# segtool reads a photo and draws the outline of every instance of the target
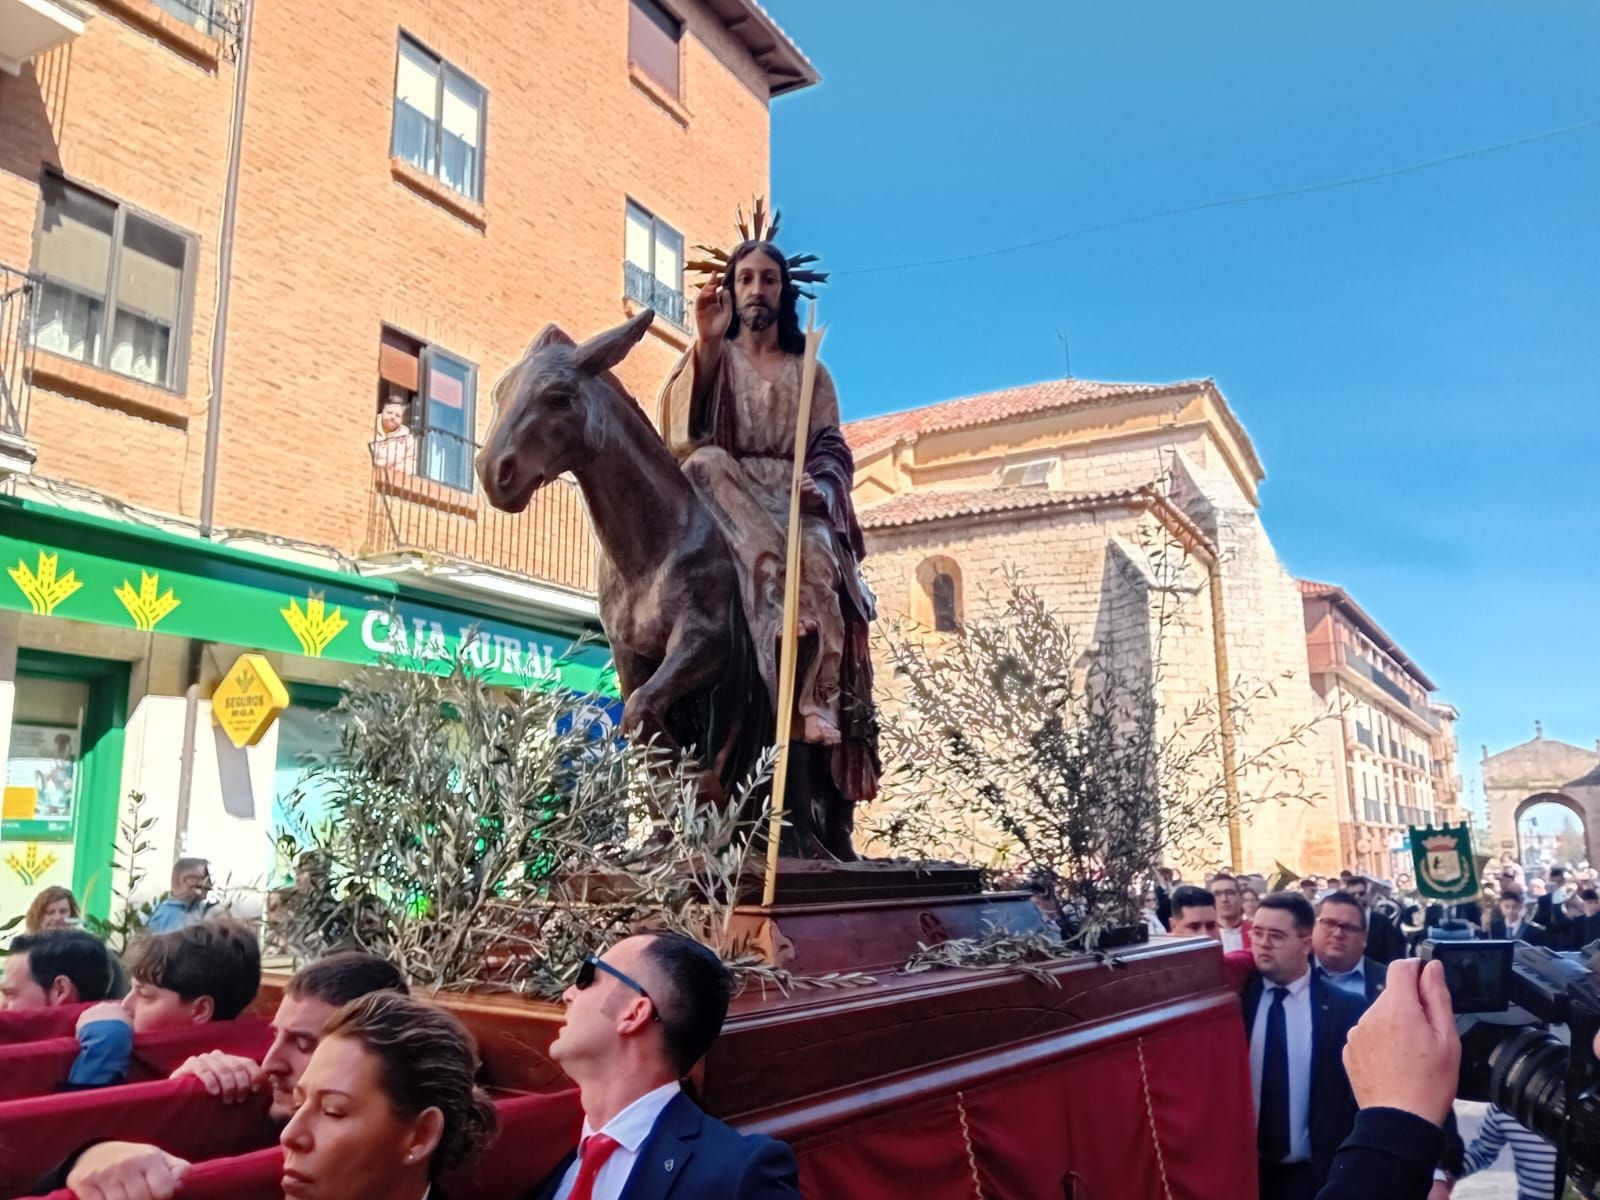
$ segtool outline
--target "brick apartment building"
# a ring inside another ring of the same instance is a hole
[[[575,493],[555,484],[519,519],[489,511],[471,476],[471,456],[491,421],[491,386],[547,321],[581,338],[652,306],[660,316],[620,373],[637,395],[650,397],[688,341],[682,262],[689,246],[728,237],[734,207],[767,190],[771,100],[817,82],[811,65],[755,0],[566,0],[490,7],[461,0],[398,0],[333,8],[284,0],[0,0],[0,626],[0,755],[8,764],[0,844],[0,918],[46,883],[69,883],[103,913],[110,893],[104,854],[129,791],[148,795],[158,864],[181,843],[241,883],[261,882],[270,867],[275,806],[329,732],[315,717],[352,666],[391,649],[447,649],[476,624],[487,663],[509,681],[553,670],[572,636],[595,623],[592,545]],[[259,746],[240,751],[213,732],[205,697],[241,649],[265,650],[291,688],[293,705]],[[406,428],[373,449],[380,401],[401,403]],[[574,688],[594,682],[594,657],[568,667]]]
[[[1342,860],[1356,869],[1385,878],[1412,870],[1407,827],[1467,821],[1456,764],[1455,708],[1432,700],[1436,685],[1390,636],[1339,586],[1302,580],[1299,584],[1304,606],[1307,648],[1312,684],[1329,717],[1322,728],[1332,764]]]

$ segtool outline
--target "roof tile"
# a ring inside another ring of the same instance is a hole
[[[842,429],[857,457],[906,437],[982,425],[1053,410],[1137,396],[1154,396],[1189,392],[1212,385],[1211,380],[1189,380],[1166,383],[1140,383],[1061,379],[960,398],[896,413],[849,422]]]
[[[1141,500],[1146,494],[1143,489],[1094,493],[1072,493],[1029,487],[992,487],[977,489],[937,489],[899,494],[859,511],[859,520],[865,529],[889,528],[954,517],[1054,508],[1084,510]]]

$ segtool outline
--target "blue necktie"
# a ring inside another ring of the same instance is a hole
[[[1290,1102],[1289,1071],[1285,1006],[1288,989],[1273,986],[1271,1007],[1268,1013],[1263,1058],[1260,1112],[1258,1127],[1258,1152],[1263,1160],[1276,1164],[1288,1158],[1290,1150],[1289,1106]]]

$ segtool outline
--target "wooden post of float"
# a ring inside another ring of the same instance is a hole
[[[784,595],[777,694],[776,731],[777,756],[772,783],[772,810],[768,833],[767,868],[762,897],[762,907],[771,907],[775,897],[779,858],[779,847],[789,767],[797,658],[797,631],[802,539],[800,501],[818,359],[818,348],[826,328],[816,328],[814,301],[809,310],[789,502]]]

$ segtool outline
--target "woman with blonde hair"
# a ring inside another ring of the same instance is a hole
[[[51,886],[42,890],[31,903],[27,911],[24,924],[27,935],[36,935],[45,930],[70,928],[80,917],[80,908],[71,890],[62,886]]]
[[[479,1063],[473,1038],[455,1017],[434,1006],[394,992],[380,992],[356,999],[331,1015],[294,1092],[295,1112],[279,1139],[284,1151],[282,1189],[287,1200],[445,1200],[434,1188],[440,1174],[471,1159],[491,1141],[498,1127],[494,1106],[474,1082]]]

